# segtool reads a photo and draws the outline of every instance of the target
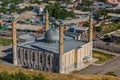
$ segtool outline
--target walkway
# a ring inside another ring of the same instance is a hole
[[[105,74],[109,72],[113,72],[118,76],[120,77],[120,55],[107,51],[104,50],[94,49],[95,50],[109,54],[116,55],[115,59],[114,57],[113,60],[111,60],[107,63],[103,65],[98,65],[100,66],[96,65],[92,65],[76,73],[77,74],[83,75],[94,74]]]

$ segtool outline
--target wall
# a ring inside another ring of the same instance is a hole
[[[82,48],[77,49],[77,67],[76,68],[78,69],[82,67],[80,66],[82,66],[87,62],[91,61],[92,55],[91,43],[90,42],[82,46]]]
[[[120,55],[120,46],[107,44],[95,41],[94,42],[93,47],[95,48],[107,50],[112,52],[119,53]]]
[[[81,47],[77,49],[74,49],[65,53],[61,56],[63,56],[63,66],[62,66],[64,70],[63,69],[64,73],[68,73],[74,70],[80,69],[87,61],[91,61],[92,57],[92,54],[91,43],[89,43],[91,42],[87,43]]]
[[[58,54],[53,53],[45,51],[38,51],[34,50],[21,47],[17,47],[17,53],[18,65],[25,68],[36,69],[41,70],[54,72],[58,72],[59,70],[59,64],[58,66],[59,62],[59,58]]]
[[[76,50],[74,49],[72,50],[67,52],[62,55],[63,59],[63,67],[64,71],[63,69],[64,73],[67,73],[73,71],[75,68],[75,54]]]

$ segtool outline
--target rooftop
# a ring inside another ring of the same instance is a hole
[[[68,24],[75,23],[84,22],[89,20],[88,17],[84,17],[86,18],[73,19],[69,20],[65,20],[63,21],[63,25]]]
[[[33,35],[26,33],[18,36],[20,40],[21,39],[28,41],[32,41],[36,39],[37,38]]]
[[[16,20],[25,20],[29,19],[32,20],[30,19],[35,20],[34,14],[35,16],[34,12],[30,11],[26,11],[20,14],[20,15],[16,17]]]
[[[118,31],[112,34],[110,35],[120,37],[120,31]]]
[[[32,25],[28,24],[30,25],[26,24],[18,24],[17,22],[16,26],[18,26],[15,28],[22,30],[32,30],[37,31],[41,29],[42,28],[44,27],[41,25]],[[7,28],[12,29],[12,26],[8,26]]]
[[[75,37],[81,34],[79,33],[66,31],[65,34],[65,35],[73,37]]]
[[[75,28],[73,29],[84,31],[89,29],[89,27],[87,27],[75,26],[73,25],[72,27],[71,25],[68,27],[73,28]]]
[[[20,44],[17,46],[21,47],[28,48],[36,50],[40,51],[38,50],[45,50],[50,52],[59,54],[59,44],[58,43],[54,44],[47,43],[42,40],[44,39],[40,39],[37,41],[32,42],[28,43]],[[83,45],[87,43],[85,42],[79,41],[72,39],[71,38],[67,36],[64,41],[64,52],[67,52],[71,50],[76,49],[83,46]],[[71,45],[72,45],[72,46],[71,47]]]

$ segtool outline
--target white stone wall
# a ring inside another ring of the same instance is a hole
[[[46,71],[57,72],[59,71],[59,55],[58,54],[45,51],[38,51],[30,49],[19,47],[17,47],[17,57],[18,61],[17,59],[18,63],[18,66],[25,67],[23,68],[37,69]]]
[[[67,52],[63,54],[63,67],[64,71],[63,69],[64,73],[67,73],[73,71],[75,68],[75,60],[74,59],[75,57],[74,52],[75,54],[75,49],[72,50]]]
[[[78,49],[74,49],[63,54],[65,55],[61,56],[63,57],[63,67],[64,71],[63,69],[64,73],[68,73],[74,70],[80,69],[83,65],[84,64],[86,63],[84,62],[91,61],[92,55],[92,43],[90,42],[84,45],[80,48]],[[87,58],[86,59],[86,60],[83,59]]]

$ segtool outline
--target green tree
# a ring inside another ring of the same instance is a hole
[[[109,10],[103,9],[98,10],[96,13],[93,14],[97,17],[105,16],[103,17],[106,18],[108,13],[109,13]]]
[[[83,0],[82,2],[82,6],[88,7],[92,5],[93,4],[93,0]]]
[[[108,0],[98,0],[96,1],[102,2],[106,2]]]
[[[48,2],[50,0],[43,0],[43,2]]]
[[[76,9],[84,11],[91,11],[91,10],[90,6],[93,5],[94,0],[83,0],[82,3],[77,6]]]
[[[48,9],[49,13],[49,15],[56,18],[57,19],[64,19],[68,17],[74,17],[75,16],[74,12],[65,10],[66,9],[62,9],[61,10],[60,5],[59,3],[54,3],[56,4],[51,4],[45,7],[45,9]]]

